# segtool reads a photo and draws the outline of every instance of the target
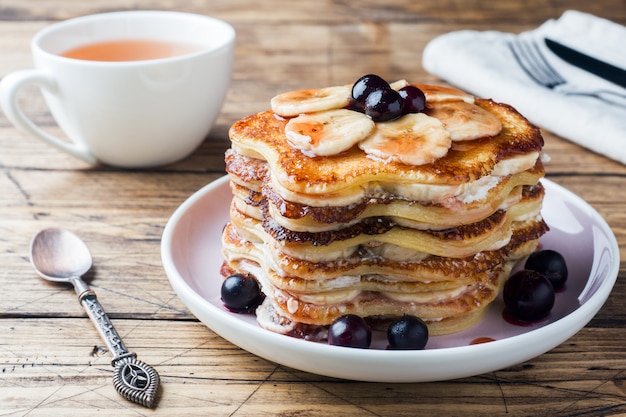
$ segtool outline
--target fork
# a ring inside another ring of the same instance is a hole
[[[548,88],[552,89],[558,86],[566,83],[566,81],[548,62],[542,53],[535,41],[531,39],[525,39],[519,36],[509,42],[509,46],[516,60],[522,69],[537,83]]]
[[[509,42],[508,45],[516,61],[526,74],[538,84],[547,88],[552,89],[562,85],[568,84],[567,80],[560,75],[550,64],[542,52],[539,46],[534,39],[528,37],[518,36]],[[591,96],[605,100],[617,104],[626,105],[626,95],[613,90],[596,90],[592,91],[582,89],[570,84],[568,89],[560,89],[559,91],[565,94]]]

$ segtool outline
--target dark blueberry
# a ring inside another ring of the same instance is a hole
[[[242,313],[243,312],[252,312],[262,301],[263,297],[259,286],[257,282],[254,278],[240,274],[234,274],[229,276],[222,282],[221,293],[221,298],[226,308],[234,312]]]
[[[405,315],[390,324],[387,331],[387,337],[389,344],[389,349],[396,350],[410,350],[408,349],[419,350],[424,349],[427,343],[429,335],[427,325],[418,317],[409,315]]]
[[[426,99],[424,93],[418,88],[414,86],[409,85],[402,88],[398,91],[400,95],[404,100],[404,114],[413,113],[417,113],[422,112],[425,108]]]
[[[363,76],[356,81],[352,88],[352,101],[351,106],[353,110],[364,112],[365,110],[365,102],[367,97],[371,92],[382,89],[389,88],[389,84],[385,80],[378,76],[373,74],[370,74]]]
[[[503,292],[503,299],[507,310],[510,315],[519,320],[531,322],[541,319],[548,315],[554,305],[555,299],[555,292],[553,287],[549,280],[542,274],[538,272],[530,270],[520,270],[510,276],[504,285]]]
[[[370,327],[369,326],[362,317],[352,314],[348,314],[338,318],[330,325],[328,333],[328,343],[332,345],[360,348],[369,348],[372,336]]]
[[[568,269],[564,257],[559,253],[553,250],[546,249],[534,252],[528,258],[525,264],[525,269],[528,269],[536,271],[546,276],[553,286],[556,291],[560,290],[566,283],[568,275]]]
[[[404,100],[397,91],[387,87],[386,89],[376,90],[370,93],[367,97],[365,103],[365,114],[371,118],[375,122],[382,122],[396,119],[403,115]]]

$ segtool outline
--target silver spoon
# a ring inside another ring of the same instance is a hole
[[[35,235],[31,243],[30,252],[31,263],[40,276],[50,281],[72,283],[80,302],[96,327],[107,347],[113,356],[112,365],[115,369],[113,380],[115,388],[122,396],[131,401],[150,408],[155,406],[160,380],[158,373],[149,365],[136,359],[136,354],[128,351],[97,299],[96,295],[80,277],[92,267],[92,257],[86,245],[74,234],[66,230],[52,228],[41,231]]]

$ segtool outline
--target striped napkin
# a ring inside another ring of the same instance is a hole
[[[477,96],[489,98],[512,105],[533,123],[577,144],[622,163],[626,165],[626,89],[620,87],[563,61],[545,47],[544,38],[549,38],[626,70],[626,55],[623,51],[626,44],[626,27],[592,15],[571,10],[531,31],[517,34],[489,31],[457,31],[442,35],[430,41],[423,53],[423,67],[429,72],[456,86]],[[508,45],[516,36],[534,38],[548,61],[568,82],[553,89],[538,85],[519,65]],[[598,91],[601,97],[590,96]]]

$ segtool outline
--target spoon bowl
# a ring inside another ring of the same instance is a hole
[[[31,263],[38,274],[45,279],[57,282],[72,282],[72,280],[85,274],[92,267],[92,257],[87,247],[83,241],[71,232],[63,229],[49,228],[41,231],[33,238],[30,249],[31,259]]]

